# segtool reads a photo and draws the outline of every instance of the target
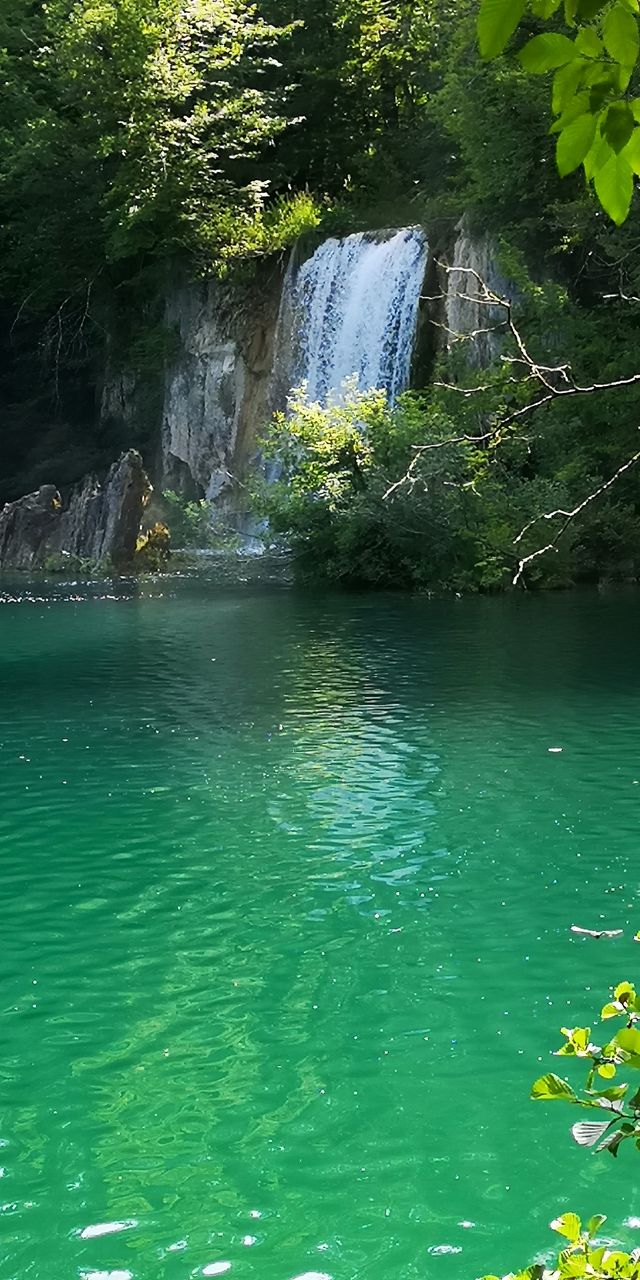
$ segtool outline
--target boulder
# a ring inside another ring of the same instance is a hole
[[[62,503],[59,492],[54,485],[44,485],[37,491],[5,505],[0,514],[0,567],[9,567],[22,570],[29,570],[42,563],[46,555],[51,539],[55,537],[60,521]]]

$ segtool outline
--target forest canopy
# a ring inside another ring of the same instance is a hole
[[[514,281],[541,360],[570,356],[578,375],[603,381],[637,371],[639,283],[633,173],[615,224],[603,210],[603,184],[567,160],[568,143],[580,133],[600,132],[604,168],[613,154],[618,175],[636,162],[638,65],[623,53],[616,28],[637,23],[635,0],[586,0],[575,9],[543,0],[419,0],[126,0],[5,0],[0,18],[3,107],[0,122],[0,447],[1,499],[13,498],[55,475],[62,486],[109,462],[126,443],[152,454],[158,422],[157,377],[173,341],[163,324],[163,298],[168,279],[249,273],[260,256],[283,252],[295,239],[418,222],[425,224],[436,256],[451,243],[461,216],[472,231],[492,236],[504,274]],[[573,501],[608,477],[635,445],[636,392],[610,402],[563,409],[531,441],[510,445],[491,466],[486,456],[450,464],[465,489],[447,505],[448,523],[431,506],[427,526],[461,527],[452,567],[445,539],[436,581],[491,584],[502,579],[501,546],[540,492]],[[579,573],[634,560],[640,539],[632,481],[598,509],[599,524],[581,545]],[[96,411],[106,361],[126,361],[142,386],[149,384],[149,406],[132,439]],[[423,405],[423,434],[468,412],[433,398]],[[402,522],[396,519],[393,538],[369,572],[373,581],[392,578]],[[400,558],[406,580],[425,580],[409,533]],[[407,421],[415,431],[415,404],[392,433],[398,464],[411,459],[401,442]],[[475,488],[484,495],[480,522],[471,499]],[[375,458],[388,459],[389,447],[377,436]],[[499,17],[491,39],[485,22],[488,11]],[[499,377],[491,387],[492,404],[503,398]],[[468,520],[481,534],[478,546],[468,537]],[[504,516],[504,491],[517,500]],[[550,112],[550,89],[564,114]],[[379,477],[382,494],[388,478],[386,460]],[[533,66],[531,50],[546,50]]]

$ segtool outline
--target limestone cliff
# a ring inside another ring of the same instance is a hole
[[[497,246],[487,233],[472,234],[464,218],[458,226],[445,284],[444,317],[448,350],[464,345],[465,360],[475,367],[486,367],[498,356],[501,345],[500,330],[505,318],[504,309],[488,305],[482,298],[481,281],[499,298],[513,298],[514,286],[505,279],[498,266]]]
[[[278,264],[273,264],[249,285],[226,286],[214,281],[185,284],[173,289],[166,301],[166,323],[179,337],[180,352],[166,370],[163,419],[161,431],[161,487],[174,489],[189,496],[207,496],[221,509],[236,512],[246,506],[240,482],[255,451],[257,434],[272,412],[272,372],[282,273]]]

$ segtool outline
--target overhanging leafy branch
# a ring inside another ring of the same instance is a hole
[[[635,75],[640,51],[639,0],[529,0],[481,0],[478,22],[478,37],[482,55],[489,60],[502,53],[524,18],[550,23],[550,29],[534,34],[516,54],[523,68],[532,75],[553,72],[551,107],[554,120],[549,131],[556,136],[556,161],[562,177],[582,167],[588,184],[592,184],[601,206],[617,225],[621,225],[629,214],[634,188],[634,176],[640,174],[640,98],[636,97]],[[571,36],[560,30],[559,10]]]

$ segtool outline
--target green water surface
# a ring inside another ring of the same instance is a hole
[[[576,1149],[568,1135],[572,1111],[528,1102],[529,1082],[553,1064],[561,1024],[586,1024],[613,981],[638,974],[638,945],[576,938],[570,925],[640,928],[640,682],[638,678],[640,597],[586,595],[440,602],[394,597],[312,595],[248,585],[233,589],[168,579],[151,586],[25,586],[0,592],[0,1280],[174,1280],[216,1273],[236,1280],[469,1278],[523,1264],[551,1242],[546,1223],[561,1209],[608,1213],[610,1236],[640,1245],[640,1157],[631,1149],[615,1161]]]

